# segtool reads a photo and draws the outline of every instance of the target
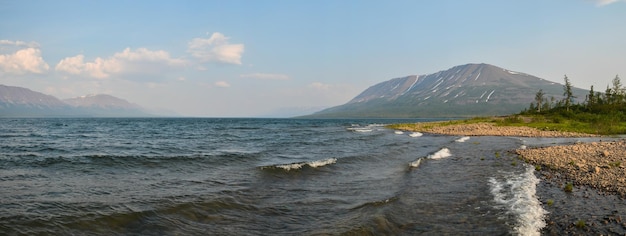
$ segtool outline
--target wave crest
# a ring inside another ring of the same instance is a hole
[[[459,142],[461,143],[466,141],[470,139],[470,137],[468,136],[464,136],[466,137],[462,137],[460,138],[455,140],[455,142]]]
[[[302,162],[286,164],[281,164],[269,166],[261,167],[263,169],[272,168],[283,169],[287,171],[294,170],[303,169],[301,168],[307,167],[316,168],[328,165],[335,164],[337,160],[336,158],[327,158],[329,159],[325,159],[307,162]]]
[[[443,148],[438,151],[432,154],[427,157],[429,159],[440,159],[444,158],[449,157],[452,155],[449,149],[447,148]]]
[[[506,209],[508,215],[513,216],[517,221],[513,229],[517,235],[540,235],[540,230],[546,226],[545,219],[545,215],[549,213],[543,209],[540,202],[536,196],[536,186],[540,181],[534,174],[534,168],[529,166],[524,173],[517,175],[512,174],[500,180],[492,177],[488,180],[491,188],[491,192],[494,197],[494,201],[502,208]]]

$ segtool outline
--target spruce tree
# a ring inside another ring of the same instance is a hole
[[[571,103],[575,97],[572,92],[572,86],[567,76],[568,75],[565,75],[564,80],[565,80],[564,91],[563,95],[565,96],[564,103],[566,107],[566,110],[569,111],[569,106],[570,108]]]
[[[543,104],[544,98],[544,94],[541,88],[536,94],[535,99],[537,106],[537,112],[541,113],[541,108]]]

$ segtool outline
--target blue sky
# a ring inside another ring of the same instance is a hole
[[[417,74],[428,74],[466,63],[487,63],[558,82],[567,74],[574,86],[587,89],[592,85],[601,92],[616,74],[626,75],[626,1],[558,0],[504,1],[500,0],[374,1],[359,0],[309,1],[268,0],[264,1],[33,1],[0,1],[0,84],[25,87],[64,99],[90,94],[106,93],[131,101],[147,108],[173,111],[181,115],[217,117],[243,117],[273,114],[278,110],[295,112],[301,109],[328,107],[343,104],[371,85],[393,78]]]

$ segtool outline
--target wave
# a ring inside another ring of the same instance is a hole
[[[466,137],[462,137],[456,140],[455,141],[455,142],[459,142],[462,143],[470,139],[470,137],[468,136],[464,136]]]
[[[419,132],[413,132],[408,135],[411,137],[419,137],[423,136],[423,134]]]
[[[416,168],[420,166],[422,162],[426,159],[440,159],[445,158],[451,156],[450,150],[447,148],[443,148],[438,151],[429,155],[426,157],[421,157],[412,162],[409,163],[409,167],[414,168]]]
[[[400,135],[405,133],[402,131],[397,130],[395,131],[394,132],[394,133]]]
[[[369,124],[365,126],[362,126],[358,124],[351,124],[351,127],[347,128],[346,129],[350,131],[357,132],[371,132],[376,130],[380,130],[384,128],[385,124],[379,124],[375,123],[373,124]]]
[[[418,158],[418,159],[410,163],[409,162],[409,166],[415,168],[419,167],[419,166],[424,158]]]
[[[359,127],[357,128],[348,128],[346,129],[354,132],[371,132],[374,130],[369,128],[363,127]]]
[[[361,204],[355,207],[351,208],[352,210],[364,208],[369,207],[378,207],[382,206],[398,201],[399,199],[397,196],[393,196],[393,197],[383,200],[368,202]]]
[[[543,209],[540,202],[536,196],[536,186],[540,181],[534,174],[534,168],[529,166],[524,173],[518,174],[509,174],[503,179],[490,178],[489,182],[494,200],[502,208],[506,209],[507,214],[516,218],[516,223],[513,229],[515,234],[524,235],[540,235],[540,230],[546,226],[545,219],[545,215],[549,213]]]
[[[317,161],[302,162],[286,164],[282,164],[266,166],[261,167],[261,169],[282,169],[288,171],[301,169],[305,167],[317,168],[320,167],[328,165],[335,164],[337,160],[336,158],[327,158],[329,159],[315,160]]]
[[[438,151],[432,154],[427,157],[429,159],[440,159],[444,158],[449,157],[452,155],[449,149],[447,148],[443,148]]]

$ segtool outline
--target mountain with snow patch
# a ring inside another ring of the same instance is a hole
[[[305,117],[316,118],[409,118],[428,117],[460,117],[505,115],[517,113],[528,107],[534,101],[535,95],[539,89],[543,90],[548,101],[552,97],[557,101],[563,99],[563,85],[523,73],[509,70],[487,64],[466,64],[428,75],[413,75],[389,80],[370,87],[345,104],[320,111]],[[580,101],[584,100],[587,90],[577,88],[573,88],[573,93]]]

